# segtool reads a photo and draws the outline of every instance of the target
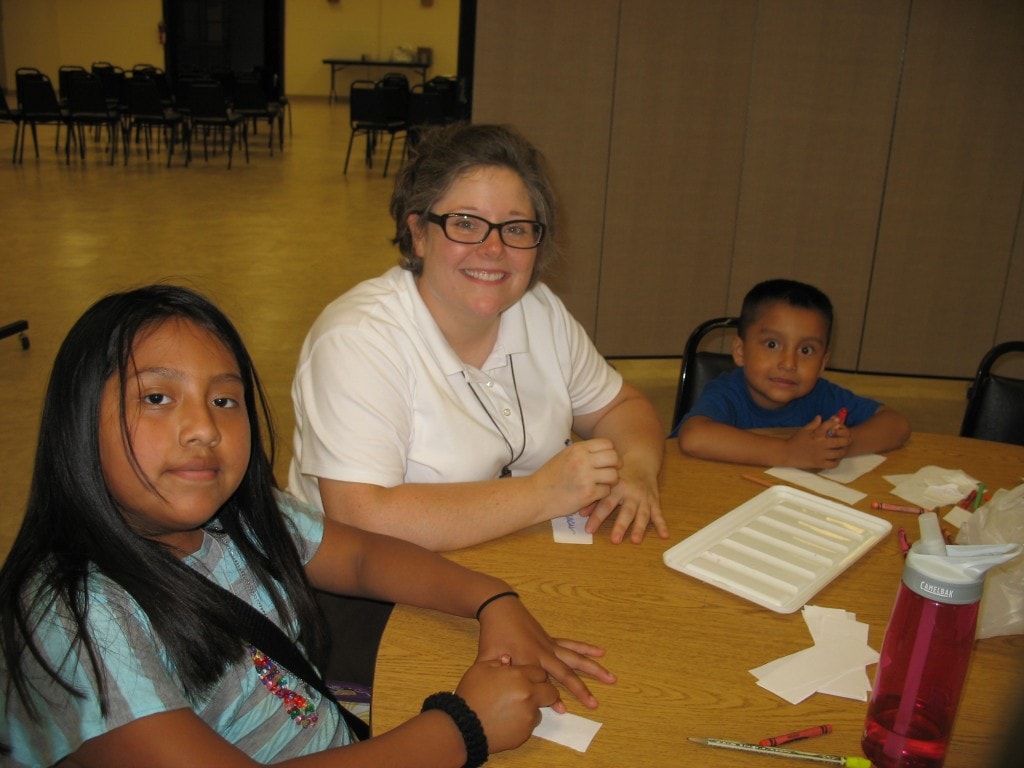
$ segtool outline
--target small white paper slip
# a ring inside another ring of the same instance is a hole
[[[943,519],[958,529],[962,527],[973,515],[971,511],[955,505],[944,515]]]
[[[864,455],[843,458],[835,468],[821,470],[817,475],[841,483],[849,483],[872,470],[885,461],[885,457],[877,454],[866,454]]]
[[[534,736],[567,746],[580,752],[585,752],[602,724],[570,713],[558,714],[549,707],[542,707],[541,712],[541,722],[533,731]]]
[[[821,477],[813,473],[789,467],[774,467],[766,470],[766,474],[806,488],[819,494],[837,499],[847,504],[853,504],[864,498],[866,494],[849,488],[843,485]]]
[[[577,513],[568,516],[551,519],[554,540],[556,543],[577,544],[592,544],[593,535],[585,531],[586,519]]]

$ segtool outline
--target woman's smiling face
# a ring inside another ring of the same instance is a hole
[[[463,244],[448,240],[441,226],[422,222],[418,216],[412,216],[410,222],[416,254],[423,260],[423,270],[418,280],[419,292],[441,329],[471,325],[486,326],[496,322],[503,311],[517,302],[529,288],[534,269],[537,250],[509,248],[502,243],[497,230],[492,230],[482,244]],[[434,214],[467,213],[497,223],[519,219],[536,219],[535,211],[526,187],[517,173],[505,167],[486,166],[474,168],[458,178],[432,208]]]

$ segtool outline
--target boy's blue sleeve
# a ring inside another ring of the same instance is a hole
[[[706,384],[693,407],[683,418],[681,423],[693,416],[700,415],[720,423],[735,425],[739,413],[737,404],[745,394],[745,384],[742,369],[738,369],[722,374]]]

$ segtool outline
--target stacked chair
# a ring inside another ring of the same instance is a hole
[[[32,134],[36,158],[39,157],[37,125],[54,125],[57,129],[55,140],[55,150],[59,145],[59,128],[67,123],[67,111],[62,109],[50,78],[39,70],[32,67],[20,67],[15,72],[18,109],[22,126],[19,146],[15,148],[19,163],[23,161],[26,128],[30,129]]]
[[[371,169],[378,139],[385,133],[390,137],[382,176],[387,176],[395,136],[408,131],[409,119],[410,91],[407,78],[400,74],[389,74],[377,82],[362,80],[353,81],[350,86],[350,135],[343,172],[347,174],[353,144],[356,136],[364,136],[366,141],[365,164]]]
[[[158,138],[163,138],[168,148],[167,166],[170,167],[175,148],[179,141],[185,143],[187,156],[187,130],[183,115],[178,110],[165,105],[160,87],[156,79],[146,72],[134,72],[132,77],[126,79],[125,84],[127,95],[124,122],[124,161],[127,165],[131,142],[131,135],[134,130],[137,142],[142,136],[145,144],[146,160],[150,158],[152,135],[155,128]]]
[[[59,150],[61,126],[69,128],[64,141],[65,162],[70,165],[72,145],[76,143],[79,157],[85,158],[87,127],[98,140],[104,138],[111,165],[118,150],[118,141],[123,141],[124,163],[128,162],[132,144],[145,144],[146,159],[165,142],[167,149],[167,166],[171,165],[175,151],[181,146],[186,167],[192,160],[192,137],[202,137],[205,159],[220,146],[227,149],[227,168],[232,168],[236,146],[242,148],[249,163],[248,130],[257,131],[262,123],[266,124],[270,154],[274,154],[275,134],[278,148],[283,150],[284,114],[288,110],[288,124],[291,131],[290,109],[278,76],[258,69],[241,74],[223,68],[207,72],[182,68],[173,87],[164,70],[149,63],[136,64],[128,71],[107,61],[95,61],[89,69],[74,64],[59,67],[57,90],[47,75],[34,67],[22,67],[16,70],[17,98],[12,106],[0,90],[0,121],[16,125],[11,162],[23,162],[26,132],[31,131],[37,160],[39,156],[37,125],[53,125],[57,130],[54,145]],[[409,88],[405,75],[390,76],[379,84],[380,96],[394,100],[384,110],[393,135],[405,127]],[[388,128],[377,126],[371,139],[376,142],[377,132]]]
[[[109,163],[113,165],[118,147],[118,141],[121,131],[121,120],[118,105],[109,104],[104,91],[103,85],[97,76],[83,69],[67,80],[67,115],[68,129],[65,140],[65,151],[66,163],[70,164],[70,146],[72,141],[77,141],[80,158],[84,160],[86,143],[86,127],[93,127],[98,131],[106,128]]]
[[[280,129],[281,105],[271,100],[263,81],[256,72],[236,76],[234,83],[234,95],[232,101],[232,109],[250,123],[255,134],[259,121],[266,121],[268,129],[268,147],[273,156],[275,122],[279,128],[278,136],[280,149],[283,149],[283,134]]]
[[[228,141],[228,170],[232,167],[234,148],[237,142],[244,147],[246,163],[250,162],[246,118],[231,109],[226,99],[222,82],[211,79],[197,79],[183,83],[179,91],[180,106],[188,122],[186,149],[186,165],[190,165],[192,154],[192,142],[197,132],[201,132],[203,139],[204,159],[209,160],[209,138],[213,135],[215,148],[218,139]]]

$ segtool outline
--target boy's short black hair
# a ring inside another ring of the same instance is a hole
[[[816,311],[824,318],[826,326],[826,348],[830,345],[830,341],[834,315],[831,301],[825,293],[812,285],[788,279],[772,279],[758,283],[746,295],[743,301],[738,326],[738,334],[741,339],[745,337],[746,331],[756,320],[765,305],[777,302],[784,302],[792,306]]]

